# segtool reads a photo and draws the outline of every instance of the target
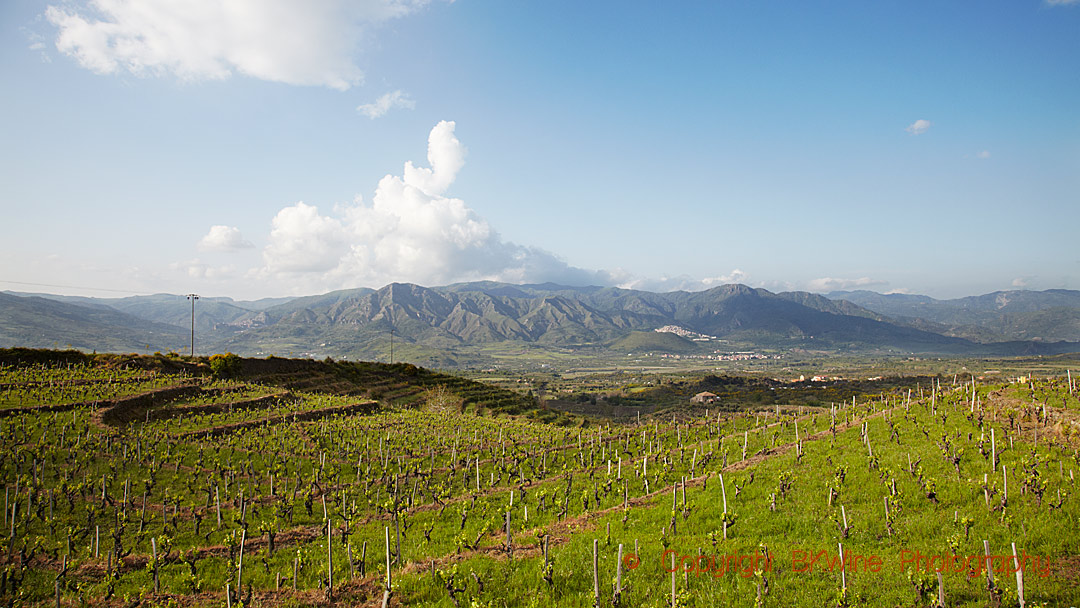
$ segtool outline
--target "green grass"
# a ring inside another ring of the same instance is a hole
[[[677,601],[682,606],[752,605],[768,580],[767,606],[838,605],[841,578],[837,569],[794,572],[796,551],[836,555],[838,542],[855,554],[882,558],[881,572],[848,572],[846,604],[911,606],[919,602],[915,583],[936,594],[936,577],[901,568],[902,552],[977,554],[985,538],[997,554],[1011,547],[1056,560],[1080,555],[1076,530],[1080,509],[1075,496],[1076,442],[1072,429],[1080,403],[1060,380],[979,386],[973,413],[969,384],[924,399],[888,392],[837,407],[767,408],[762,413],[686,413],[674,423],[668,415],[629,425],[595,424],[571,429],[543,422],[544,409],[510,417],[499,406],[507,391],[411,367],[348,363],[326,377],[348,380],[354,388],[384,391],[390,402],[420,406],[299,422],[285,421],[216,437],[177,437],[185,430],[355,402],[356,396],[295,391],[296,403],[249,411],[135,422],[119,429],[97,425],[92,404],[60,412],[32,412],[0,419],[0,471],[6,481],[5,521],[15,529],[0,542],[4,571],[21,581],[17,592],[23,605],[51,604],[57,572],[66,557],[69,571],[59,580],[64,605],[111,595],[110,606],[153,595],[151,538],[160,549],[158,603],[173,594],[194,605],[223,605],[225,584],[235,580],[239,538],[246,527],[243,583],[265,594],[283,580],[278,602],[302,606],[319,596],[327,568],[324,506],[334,529],[334,581],[346,606],[381,590],[387,529],[395,546],[398,524],[402,528],[401,561],[393,566],[395,603],[452,606],[447,581],[465,606],[592,606],[592,546],[598,539],[602,605],[610,605],[619,544],[640,558],[639,567],[624,572],[623,606],[664,606],[670,604],[671,576],[663,562],[666,547],[687,556],[772,555],[771,570],[728,572],[718,576],[675,573]],[[1072,569],[1025,577],[1028,605],[1064,603],[1078,583]],[[54,387],[70,369],[30,369],[20,395],[32,404],[65,398]],[[271,394],[278,389],[234,380],[218,386],[232,390],[156,407],[155,411]],[[985,580],[952,575],[945,578],[950,606],[985,606]],[[1009,468],[1009,503],[1004,513],[987,509],[982,488],[984,472],[999,504],[1004,479],[988,461],[991,427],[1001,465]],[[112,579],[103,578],[116,533],[129,563]],[[367,542],[367,587],[352,582],[346,546],[351,546],[355,568]],[[550,583],[545,578],[538,543],[545,533],[552,535]],[[501,550],[508,511],[516,550],[512,558]],[[722,539],[724,512],[719,473],[726,489],[729,539]],[[159,374],[154,382],[183,383],[187,376]],[[997,579],[1007,596],[1016,581],[1008,575]],[[892,536],[883,517],[886,496],[890,500]],[[828,433],[834,417],[851,427]],[[866,421],[872,460],[860,431]],[[841,506],[851,528],[843,539]],[[271,555],[266,540],[275,533],[277,550]],[[684,506],[680,482],[690,477]],[[947,456],[960,454],[959,474]],[[291,592],[297,562],[299,592]],[[797,457],[796,423],[803,450]]]

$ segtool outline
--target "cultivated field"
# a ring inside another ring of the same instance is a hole
[[[621,423],[548,424],[509,393],[398,366],[394,382],[375,364],[342,364],[324,383],[350,381],[331,392],[318,390],[311,368],[279,362],[243,379],[215,378],[195,367],[169,371],[119,363],[40,361],[0,369],[0,467],[5,487],[0,593],[4,605],[184,606],[428,605],[451,606],[931,606],[942,596],[947,606],[1018,606],[1021,584],[1026,605],[1068,606],[1080,596],[1080,502],[1075,498],[1080,397],[1063,377],[985,384],[952,374],[905,391],[831,404],[743,414],[700,409]]]

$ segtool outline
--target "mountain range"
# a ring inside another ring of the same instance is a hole
[[[849,302],[890,318],[895,322],[951,336],[967,338],[979,342],[995,342],[1013,340],[1080,341],[1080,291],[1060,289],[1042,291],[1012,290],[948,300],[937,300],[923,295],[893,294],[880,294],[868,291],[836,292],[828,294],[828,298]]]
[[[705,291],[657,293],[608,287],[575,287],[552,284],[519,285],[491,282],[472,282],[432,288],[396,282],[377,290],[361,288],[305,297],[242,301],[225,298],[200,298],[195,304],[195,340],[198,353],[231,351],[243,355],[283,354],[386,359],[393,340],[399,359],[453,365],[455,354],[507,347],[591,349],[597,352],[647,351],[697,353],[731,350],[799,348],[832,351],[993,355],[1048,354],[1080,351],[1080,292],[1065,290],[999,292],[955,300],[937,300],[924,296],[856,291],[821,295],[805,292],[773,292],[732,283]],[[79,349],[124,351],[173,350],[184,352],[189,348],[192,306],[185,296],[165,294],[119,298],[97,298],[0,292],[0,346],[71,346]],[[654,329],[676,326],[683,335],[703,335],[699,341]]]

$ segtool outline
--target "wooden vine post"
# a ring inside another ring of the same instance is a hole
[[[508,553],[512,556],[512,547],[511,540],[512,542],[511,533],[511,515],[509,509],[505,514],[505,522],[506,544],[506,549]]]
[[[328,559],[327,566],[327,598],[328,602],[332,602],[333,576],[333,565],[332,542],[332,518],[327,518],[327,555]]]
[[[675,562],[675,552],[671,552],[671,607],[676,608],[676,580],[675,569],[676,571]]]
[[[842,543],[838,543],[838,547],[840,559],[841,571],[841,592],[844,593],[846,592],[846,569],[844,559],[844,553]]]
[[[386,608],[389,606],[389,601],[391,596],[392,582],[392,578],[390,556],[389,527],[384,527],[385,539],[386,581],[386,589],[385,589],[382,603],[382,607]]]
[[[593,558],[592,562],[593,570],[594,598],[594,606],[599,608],[600,602],[599,584],[598,565],[598,539],[594,539],[593,544]]]
[[[242,532],[239,556],[237,578],[237,585],[236,592],[238,601],[242,594],[242,575],[243,563],[244,547],[246,540],[246,528]]]
[[[1023,570],[1019,562],[1015,543],[1013,541],[1012,546],[1013,559],[1017,585],[1017,591],[1020,608],[1025,608],[1025,604],[1023,576]]]
[[[727,537],[727,532],[728,524],[726,514],[727,516],[727,510],[726,489],[725,484],[722,473],[719,473],[719,479],[722,490],[723,504],[723,512],[724,516],[723,523],[723,537],[726,541]]]
[[[151,538],[152,558],[152,565],[154,588],[155,595],[159,594],[158,558],[157,560],[156,542],[156,538]]]
[[[991,449],[992,453],[991,464],[991,471],[995,470],[997,466],[996,445],[995,436],[995,432],[993,428],[991,428]]]
[[[623,545],[621,542],[618,547],[618,556],[617,567],[616,586],[613,604],[617,606],[620,605],[622,588],[622,572],[623,550]]]
[[[366,570],[366,559],[367,545],[367,541],[365,540],[362,546],[360,562],[360,577],[364,578]]]

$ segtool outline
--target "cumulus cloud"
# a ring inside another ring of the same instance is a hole
[[[305,205],[302,201],[280,210],[273,219],[269,242],[263,253],[267,271],[272,273],[289,272],[307,272],[326,271],[335,267],[348,248],[345,229],[339,220],[320,215],[316,206]]]
[[[849,279],[825,277],[809,281],[807,286],[810,291],[826,293],[834,291],[856,289],[863,289],[887,285],[887,281],[878,280],[868,277]]]
[[[45,18],[57,28],[56,49],[72,57],[85,68],[104,75],[125,71],[139,76],[171,74],[185,80],[224,79],[236,73],[268,81],[299,85],[328,86],[342,91],[362,81],[363,75],[353,58],[367,31],[381,23],[418,11],[428,0],[230,0],[85,0],[46,7]]]
[[[930,127],[932,123],[928,120],[922,119],[918,119],[905,129],[907,132],[913,135],[919,135],[925,133]]]
[[[1028,287],[1031,279],[1034,277],[1030,276],[1022,276],[1014,279],[1011,283],[1012,286],[1018,288],[1023,289]]]
[[[549,252],[504,241],[493,227],[460,199],[445,195],[465,163],[465,149],[455,135],[455,122],[442,121],[431,130],[428,141],[428,168],[406,162],[401,175],[388,175],[380,180],[370,205],[361,199],[335,210],[333,216],[321,214],[317,208],[300,202],[285,208],[274,217],[268,243],[263,252],[264,266],[256,272],[263,277],[292,277],[314,287],[336,288],[360,285],[379,286],[396,280],[433,286],[469,280],[497,280],[517,283],[551,281],[575,284],[608,283],[607,275],[572,267]]]
[[[980,159],[987,159],[991,157],[991,153],[987,150],[983,150],[979,152],[978,152],[976,156]]]
[[[371,119],[375,119],[383,116],[388,113],[391,109],[399,108],[404,109],[415,109],[415,101],[410,98],[408,94],[400,90],[397,90],[380,96],[375,102],[358,106],[357,111]]]
[[[465,163],[466,150],[457,137],[455,122],[442,121],[429,132],[426,165],[405,161],[400,174],[383,176],[369,202],[361,197],[327,211],[301,201],[280,209],[271,220],[271,228],[261,252],[261,262],[244,272],[229,266],[215,266],[198,258],[173,264],[170,269],[186,278],[215,283],[232,293],[241,288],[249,295],[307,294],[360,286],[379,287],[392,282],[408,282],[431,286],[478,280],[492,280],[518,284],[551,282],[572,285],[599,285],[658,291],[698,291],[729,283],[747,283],[750,275],[738,269],[699,280],[686,275],[653,279],[637,277],[620,269],[612,271],[575,268],[549,251],[504,240],[495,228],[460,199],[448,194]],[[198,244],[201,251],[234,252],[251,246],[236,227],[213,226]]]
[[[199,242],[196,247],[201,251],[206,251],[227,252],[253,248],[254,244],[244,239],[239,229],[235,227],[231,227],[223,225],[213,225],[208,232]]]
[[[417,167],[410,161],[405,164],[402,178],[392,183],[418,189],[430,196],[441,195],[446,191],[464,165],[466,151],[454,134],[456,123],[449,121],[441,121],[430,131],[428,143],[428,160],[431,168]],[[389,176],[378,185],[381,189]]]
[[[621,288],[658,292],[681,291],[701,291],[724,285],[735,283],[747,283],[751,276],[739,269],[735,269],[728,274],[698,279],[685,275],[671,277],[663,276],[659,278],[646,278],[614,275],[615,285]]]

